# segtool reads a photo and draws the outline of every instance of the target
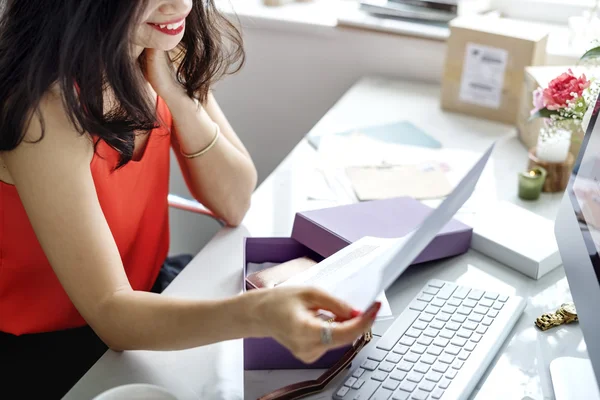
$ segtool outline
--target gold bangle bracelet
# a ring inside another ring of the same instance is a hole
[[[214,137],[210,143],[203,149],[195,153],[191,154],[187,154],[180,150],[181,155],[186,158],[190,159],[193,158],[198,157],[208,152],[217,142],[220,136],[220,128],[218,124],[214,122],[215,128],[215,133]]]

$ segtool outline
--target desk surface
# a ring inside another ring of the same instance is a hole
[[[548,365],[553,358],[566,355],[585,357],[587,353],[581,332],[576,325],[563,327],[544,333],[538,331],[532,324],[536,317],[570,299],[569,287],[561,267],[537,281],[531,279],[474,251],[470,251],[462,256],[408,270],[387,293],[394,315],[399,314],[428,279],[437,278],[494,291],[523,296],[529,300],[524,314],[478,385],[472,399],[553,399]],[[372,78],[365,78],[352,87],[314,128],[311,134],[321,134],[408,118],[442,142],[444,146],[482,151],[494,140],[499,141],[494,153],[496,190],[498,198],[511,201],[548,218],[554,219],[562,195],[543,194],[538,202],[521,202],[516,195],[516,173],[527,165],[526,149],[516,140],[514,128],[508,126],[439,111],[439,86]],[[129,383],[151,383],[164,386],[182,399],[251,399],[283,385],[317,375],[319,371],[258,371],[244,372],[242,366],[242,341],[237,340],[178,352],[107,352],[85,376],[74,386],[64,399],[90,399],[108,388]],[[242,225],[236,229],[224,228],[217,234],[168,288],[165,295],[202,299],[222,298],[240,293],[242,285],[242,243],[245,236],[286,236],[290,234],[295,211],[321,206],[307,199],[307,189],[310,183],[312,166],[317,162],[317,152],[303,139],[254,194],[252,206]],[[325,399],[327,394],[314,397]]]

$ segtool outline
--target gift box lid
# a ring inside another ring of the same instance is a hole
[[[400,197],[390,199],[369,201],[329,208],[300,212],[296,214],[291,237],[324,257],[328,257],[350,244],[365,236],[388,238],[402,237],[415,229],[433,210],[429,207],[410,197]],[[466,252],[470,246],[472,235],[472,228],[453,218],[438,234],[435,238],[415,260],[413,264],[440,259]]]

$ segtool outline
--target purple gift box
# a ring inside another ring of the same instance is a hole
[[[411,198],[402,197],[393,199],[379,200],[297,213],[295,219],[291,238],[245,238],[244,276],[255,271],[248,271],[248,263],[280,263],[301,257],[307,256],[318,262],[338,251],[349,244],[365,236],[384,237],[389,238],[402,237],[417,227],[426,217],[432,209]],[[271,338],[248,338],[243,341],[245,370],[283,369],[329,368],[344,354],[348,347],[333,350],[327,353],[315,363],[308,365],[295,358],[287,349]],[[440,259],[464,253],[470,248],[472,229],[459,221],[451,220],[415,260],[413,264]],[[253,290],[251,286],[245,284],[244,290]]]

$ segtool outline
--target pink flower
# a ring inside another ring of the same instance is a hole
[[[533,94],[533,104],[534,108],[531,112],[531,114],[534,114],[545,107],[544,104],[544,89],[540,87],[534,91]]]
[[[583,74],[578,78],[574,76],[570,68],[569,70],[550,82],[548,86],[543,92],[543,100],[545,107],[549,110],[557,110],[567,106],[567,100],[573,99],[572,93],[575,93],[579,97],[581,96],[583,91],[590,86],[590,81],[587,80],[585,74]]]

